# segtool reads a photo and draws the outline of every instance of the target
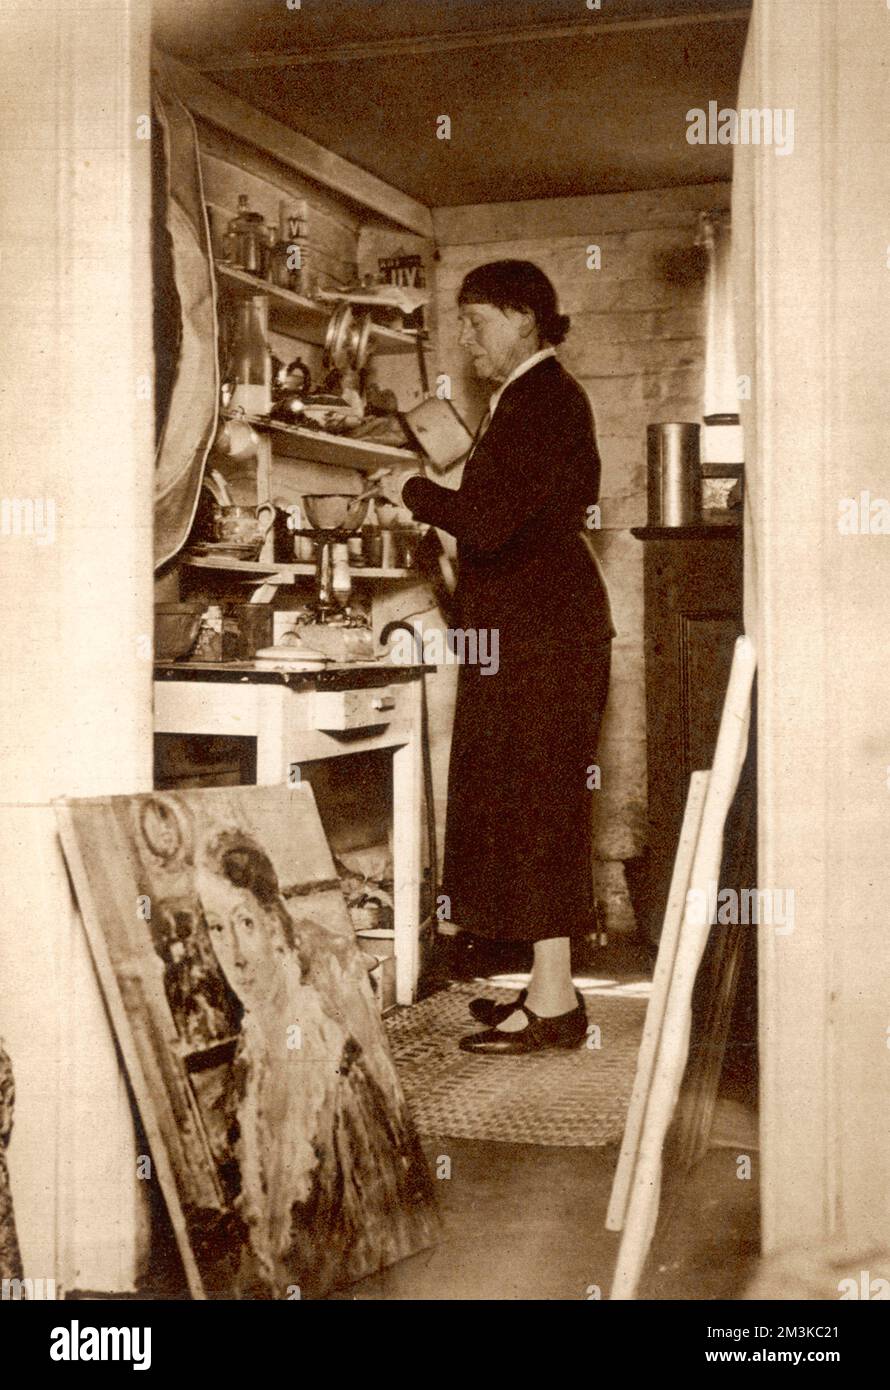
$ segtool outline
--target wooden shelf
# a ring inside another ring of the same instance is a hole
[[[323,306],[308,298],[278,287],[247,272],[223,262],[216,261],[216,270],[218,277],[231,288],[239,292],[266,295],[269,300],[269,328],[274,332],[278,332],[323,346],[329,314]]]
[[[217,277],[241,293],[262,294],[269,298],[269,328],[273,332],[323,346],[328,323],[335,306],[313,300],[280,287],[224,262],[216,261]],[[417,335],[375,323],[371,333],[375,354],[417,354]]]
[[[250,423],[257,429],[270,432],[274,436],[273,452],[288,457],[370,472],[397,464],[421,463],[420,456],[410,450],[378,443],[369,439],[359,439],[285,424],[257,416],[249,416]]]
[[[191,567],[209,569],[242,575],[246,578],[259,578],[263,576],[280,575],[286,576],[286,582],[293,582],[296,577],[315,577],[315,567],[314,563],[290,562],[245,561],[223,556],[193,556],[186,553],[182,562]],[[371,579],[401,580],[415,577],[414,572],[403,568],[350,567],[351,580]]]

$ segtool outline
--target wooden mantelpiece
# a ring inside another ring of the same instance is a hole
[[[691,526],[634,528],[633,535],[644,541],[645,651],[649,844],[646,919],[643,925],[651,941],[659,938],[691,771],[710,768],[736,636],[742,632],[743,591],[741,527],[705,524]]]
[[[631,528],[631,534],[643,541],[660,540],[668,541],[691,540],[705,540],[724,539],[728,536],[740,536],[741,528],[737,525],[732,525],[702,522],[685,525],[671,526],[648,526]]]

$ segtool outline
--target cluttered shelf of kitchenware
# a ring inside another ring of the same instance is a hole
[[[212,569],[252,576],[276,574],[287,575],[291,580],[304,576],[311,577],[316,575],[316,566],[312,563],[245,560],[234,557],[195,555],[185,552],[182,561],[190,567]],[[380,579],[397,580],[415,577],[412,571],[404,568],[387,568],[368,566],[350,566],[350,576],[354,579],[376,580]]]
[[[230,264],[216,260],[216,272],[231,288],[253,294],[260,293],[268,297],[270,309],[270,329],[285,336],[291,336],[316,345],[324,346],[333,304],[311,299],[279,286]],[[418,333],[375,323],[370,330],[375,352],[385,354],[417,354]]]
[[[420,463],[420,456],[410,450],[348,435],[335,435],[319,429],[285,424],[265,416],[250,414],[245,417],[253,428],[273,434],[275,452],[287,457],[369,472],[399,464]],[[229,419],[234,412],[224,410],[223,415]]]

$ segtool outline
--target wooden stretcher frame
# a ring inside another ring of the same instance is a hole
[[[610,1298],[622,1300],[634,1299],[653,1235],[659,1209],[663,1146],[677,1101],[688,1055],[693,987],[711,927],[709,921],[698,922],[688,909],[688,891],[697,889],[707,897],[708,884],[719,879],[725,824],[745,756],[756,660],[752,641],[744,636],[737,638],[711,771],[708,777],[678,929],[668,920],[671,910],[677,911],[674,890],[683,868],[676,864],[665,923],[667,941],[663,937],[656,973],[660,991],[648,1036],[644,1035],[633,1098],[636,1102],[632,1129],[625,1137],[607,1216],[609,1229],[623,1229]],[[682,837],[677,859],[686,858],[690,850]],[[691,822],[691,789],[682,833]]]
[[[163,1118],[154,1097],[160,1090],[155,1077],[147,1074],[101,924],[101,914],[83,858],[74,823],[71,805],[64,799],[55,803],[58,828],[80,915],[116,1038],[139,1109],[139,1113],[162,1190],[190,1295],[194,1300],[205,1300],[206,1292],[192,1246],[175,1172],[165,1140]]]

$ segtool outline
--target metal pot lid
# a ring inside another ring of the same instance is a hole
[[[343,303],[334,312],[329,321],[325,338],[324,353],[332,366],[341,371],[347,367],[349,362],[348,340],[354,317],[351,307],[348,303]]]
[[[367,313],[355,319],[351,330],[348,348],[353,368],[357,372],[361,372],[366,365],[371,352],[371,337],[373,325],[371,315]]]

